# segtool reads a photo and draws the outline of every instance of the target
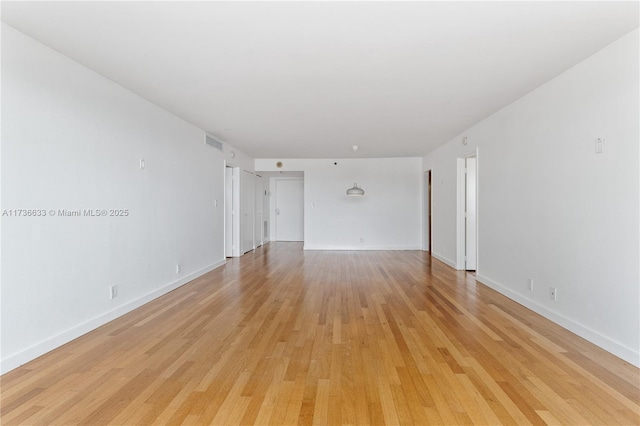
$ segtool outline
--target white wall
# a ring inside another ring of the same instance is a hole
[[[242,170],[253,173],[255,169],[254,168],[254,159],[242,151],[232,145],[227,143],[223,143],[223,148],[225,160],[227,165],[235,167],[238,167]]]
[[[468,130],[425,157],[423,169],[433,169],[433,240],[435,253],[449,263],[454,263],[456,248],[456,159],[478,150],[478,279],[484,283],[635,365],[640,365],[639,186],[639,105],[638,29]],[[605,154],[595,154],[594,139],[605,137]],[[557,287],[557,302],[550,301],[549,286]],[[534,279],[534,291],[528,291],[527,278]],[[468,136],[468,146],[461,145],[462,136]]]
[[[286,159],[281,170],[276,167],[277,159],[257,159],[255,165],[257,171],[304,171],[304,229],[304,249],[357,250],[395,249],[417,250],[421,249],[422,231],[421,209],[422,205],[422,175],[420,158],[385,158],[381,159]],[[345,194],[355,181],[365,190],[365,197],[350,197]]]
[[[224,157],[222,152],[204,144],[204,132],[148,102],[88,69],[3,24],[2,37],[2,209],[129,209],[127,217],[2,217],[2,350],[0,371],[5,372],[82,334],[224,263],[223,218]],[[109,300],[110,285],[118,285],[118,298]],[[141,157],[145,160],[146,169],[138,168]],[[181,264],[181,272],[176,274],[176,264]]]

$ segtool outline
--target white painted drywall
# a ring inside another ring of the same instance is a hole
[[[224,157],[227,165],[235,167],[238,167],[242,170],[254,173],[254,159],[250,156],[232,145],[227,143],[223,143]]]
[[[1,372],[7,371],[80,335],[224,263],[224,156],[222,152],[204,144],[204,132],[49,48],[2,24],[2,209],[33,209],[56,210],[56,217],[2,217],[2,359]],[[127,217],[58,217],[57,212],[62,209],[128,209]],[[118,297],[112,300],[108,298],[110,285],[118,285]],[[138,167],[141,157],[145,162],[145,170]],[[176,274],[176,264],[181,264],[181,272]]]
[[[257,159],[255,165],[257,171],[304,171],[304,228],[304,249],[350,250],[420,250],[422,238],[422,179],[421,158],[383,158],[379,159],[286,159],[281,170],[275,166],[277,159]],[[348,197],[346,192],[355,182],[365,190],[365,197]]]
[[[450,264],[454,263],[456,248],[456,159],[478,151],[478,279],[484,283],[635,365],[640,365],[639,187],[639,57],[638,34],[636,30],[471,128],[425,157],[423,168],[433,170],[433,253]],[[594,145],[597,137],[605,138],[605,152],[596,155]],[[557,302],[549,299],[549,286],[557,287]],[[527,278],[534,279],[534,291],[527,289]],[[469,139],[467,147],[461,143],[464,135]]]

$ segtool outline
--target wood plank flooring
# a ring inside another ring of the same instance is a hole
[[[55,425],[214,424],[226,425],[381,424],[453,425],[458,424],[640,424],[640,370],[609,354],[482,285],[469,274],[453,270],[422,252],[303,252],[299,243],[272,243],[223,266],[165,296],[1,377],[1,424]]]

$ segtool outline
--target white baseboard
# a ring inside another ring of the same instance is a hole
[[[406,251],[417,251],[421,250],[421,246],[345,246],[323,245],[311,245],[305,244],[303,248],[305,250],[315,250],[338,251],[397,251],[401,250]]]
[[[521,295],[506,287],[484,276],[477,275],[476,280],[546,318],[577,335],[600,347],[605,350],[637,367],[640,367],[640,352],[631,348],[625,346],[597,332],[538,303]]]
[[[432,252],[431,255],[438,260],[446,264],[451,267],[451,268],[456,269],[456,267],[455,262],[449,259],[437,254],[434,252]]]
[[[7,357],[0,361],[0,374],[3,374],[16,368],[79,337],[163,295],[225,264],[227,259],[222,259],[182,278],[168,284],[134,300],[125,303],[113,309],[103,313],[97,316],[23,350]]]

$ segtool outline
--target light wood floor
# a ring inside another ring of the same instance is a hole
[[[303,252],[298,243],[272,243],[228,264],[2,377],[1,424],[222,424],[227,425],[368,424],[640,424],[640,371],[478,283],[470,274],[456,271],[420,252]]]

